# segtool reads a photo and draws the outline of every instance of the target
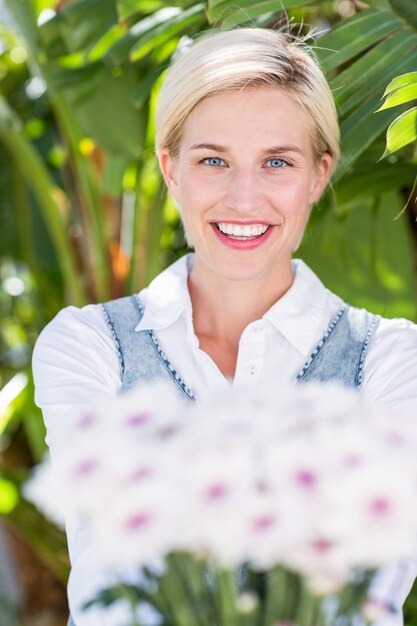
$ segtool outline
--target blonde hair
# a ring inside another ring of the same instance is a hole
[[[155,119],[157,152],[165,146],[173,157],[177,155],[181,141],[183,125],[188,115],[199,102],[208,96],[230,90],[240,90],[250,86],[269,85],[284,89],[304,110],[310,123],[313,154],[317,161],[327,151],[333,158],[333,170],[340,155],[339,143],[340,133],[334,101],[330,88],[320,68],[303,43],[288,35],[273,30],[257,28],[242,28],[229,31],[206,34],[182,53],[169,69],[162,84],[157,103]]]

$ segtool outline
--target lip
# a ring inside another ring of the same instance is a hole
[[[216,220],[211,220],[211,225],[213,225],[221,223],[228,223],[232,224],[243,225],[241,226],[247,225],[264,224],[269,226],[273,226],[274,224],[266,220],[262,219],[258,219],[254,220],[254,219],[246,221],[242,220],[226,219],[220,219]]]
[[[261,235],[254,239],[246,240],[231,239],[217,228],[216,224],[222,222],[211,222],[210,224],[214,232],[220,241],[232,249],[245,250],[250,250],[258,247],[262,245],[266,242],[273,230],[274,226],[268,222],[260,220],[248,222],[245,222],[233,220],[224,220],[224,222],[242,225],[261,224],[265,224],[270,227]]]

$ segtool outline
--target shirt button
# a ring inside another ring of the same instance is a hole
[[[249,372],[251,376],[255,375],[256,371],[256,369],[253,365],[252,368],[251,366]]]
[[[254,330],[256,333],[260,333],[263,332],[264,328],[263,326],[256,326]]]

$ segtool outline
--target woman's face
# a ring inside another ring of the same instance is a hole
[[[309,215],[311,205],[318,200],[328,178],[331,167],[331,155],[324,155],[319,163],[314,162],[309,129],[305,115],[299,105],[283,91],[277,88],[265,86],[225,92],[205,98],[190,113],[184,125],[183,136],[178,154],[174,159],[164,148],[160,154],[160,166],[169,190],[180,208],[187,239],[196,251],[196,264],[204,264],[205,268],[230,279],[254,279],[262,277],[277,276],[277,272],[290,271],[291,255],[302,237]]]

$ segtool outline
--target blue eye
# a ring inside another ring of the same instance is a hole
[[[282,159],[278,158],[275,158],[277,157],[269,159],[266,163],[268,164],[269,163],[272,168],[278,169],[288,165],[288,163]]]
[[[210,157],[202,160],[202,162],[210,166],[217,167],[221,167],[219,166],[225,165],[225,163],[221,158],[217,157]]]

